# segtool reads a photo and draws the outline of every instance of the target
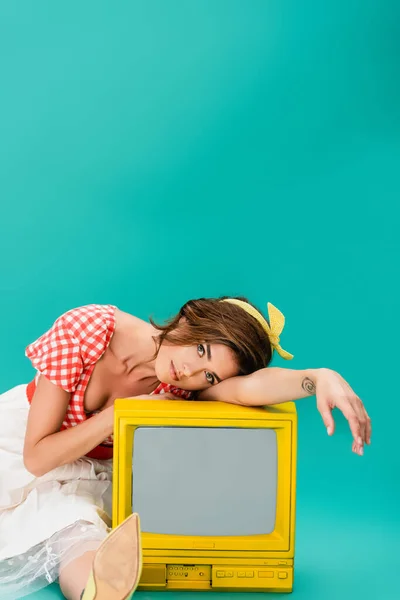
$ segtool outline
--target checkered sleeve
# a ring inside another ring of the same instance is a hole
[[[26,348],[26,354],[35,369],[53,383],[68,392],[74,392],[86,367],[96,363],[107,348],[115,328],[115,307],[108,305],[89,305],[68,311],[56,320],[49,330]]]

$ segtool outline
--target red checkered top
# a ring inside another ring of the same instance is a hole
[[[84,395],[95,365],[107,348],[109,344],[115,329],[115,307],[111,305],[98,305],[92,304],[71,310],[59,317],[48,331],[26,348],[26,355],[31,361],[38,373],[33,381],[28,385],[27,390],[28,402],[32,400],[39,374],[43,374],[48,380],[71,394],[69,405],[61,429],[66,429],[77,425],[91,416],[85,413],[84,406]],[[191,392],[177,388],[169,384],[162,383],[151,393],[156,394],[172,393],[187,400],[192,397]],[[108,438],[103,444],[112,445],[112,438]]]

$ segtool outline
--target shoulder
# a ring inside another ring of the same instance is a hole
[[[111,305],[98,305],[92,304],[69,310],[58,318],[53,324],[49,330],[26,348],[25,353],[36,370],[47,377],[50,381],[68,391],[74,391],[85,368],[97,362],[106,350],[114,333],[115,327],[115,307]]]
[[[101,341],[108,342],[113,334],[115,329],[115,313],[116,307],[109,305],[90,304],[69,310],[56,319],[50,328],[37,340],[28,346],[27,350],[28,355],[33,346],[44,346],[44,350],[51,350],[55,345],[59,346],[71,344],[96,345]]]
[[[112,305],[91,304],[70,310],[59,318],[54,325],[54,328],[58,330],[60,337],[64,338],[68,342],[72,340],[79,345],[81,354],[85,361],[93,362],[98,360],[107,347],[115,331],[116,321],[115,317],[116,307]]]
[[[115,308],[114,318],[115,320],[115,332],[117,336],[122,336],[126,338],[132,338],[136,339],[138,336],[145,335],[153,335],[156,333],[153,327],[150,323],[131,314],[123,311],[118,308]]]
[[[67,324],[73,328],[78,328],[81,326],[86,328],[91,324],[102,324],[103,322],[115,325],[115,317],[117,309],[115,306],[111,305],[93,304],[82,306],[68,310],[55,321],[55,324]]]
[[[117,331],[123,330],[130,329],[134,326],[140,323],[144,324],[145,322],[133,315],[122,310],[115,306],[114,308],[115,327]]]

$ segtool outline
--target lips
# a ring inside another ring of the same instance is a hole
[[[174,381],[179,381],[179,378],[174,365],[173,361],[171,359],[170,368],[170,372],[171,376]]]

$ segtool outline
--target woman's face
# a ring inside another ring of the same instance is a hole
[[[238,367],[232,350],[223,344],[211,344],[201,343],[191,346],[177,346],[164,341],[159,350],[155,364],[156,375],[159,381],[173,385],[184,390],[197,391],[206,389],[225,379],[238,375]]]

